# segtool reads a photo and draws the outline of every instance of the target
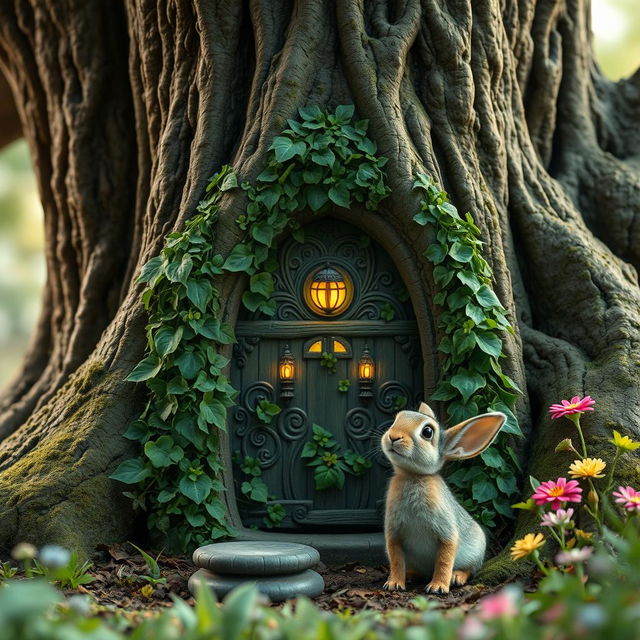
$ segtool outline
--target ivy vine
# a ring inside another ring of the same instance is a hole
[[[419,174],[413,186],[424,192],[420,210],[413,218],[420,225],[433,225],[435,232],[435,242],[428,247],[424,254],[434,266],[433,275],[438,291],[433,301],[442,308],[438,323],[444,335],[438,348],[444,355],[441,379],[431,399],[445,401],[451,421],[455,423],[481,412],[495,410],[507,414],[507,420],[495,443],[476,460],[465,463],[448,476],[449,482],[457,489],[466,506],[485,526],[494,527],[496,517],[513,518],[511,504],[517,491],[517,477],[520,470],[517,458],[511,446],[513,436],[523,436],[512,409],[520,391],[515,382],[503,372],[500,362],[503,346],[499,333],[504,331],[513,332],[504,308],[492,289],[493,272],[483,256],[479,229],[468,212],[462,218],[445,194],[427,175]]]
[[[277,497],[269,495],[268,487],[262,478],[263,472],[262,465],[258,459],[250,456],[242,457],[238,450],[232,457],[232,462],[238,466],[247,479],[242,482],[240,486],[240,493],[250,502],[265,505],[266,513],[262,523],[268,528],[278,527],[286,515],[286,512],[282,504],[275,502],[267,505],[266,503],[270,501],[275,501]]]
[[[367,120],[353,121],[354,106],[344,104],[329,114],[316,107],[299,108],[300,121],[288,120],[288,128],[275,138],[268,151],[266,165],[254,184],[244,182],[239,185],[237,175],[227,166],[212,177],[193,218],[186,222],[185,229],[168,235],[162,252],[143,267],[139,280],[147,285],[141,297],[149,316],[146,356],[126,379],[147,384],[149,399],[141,416],[129,426],[124,436],[141,444],[141,455],[123,462],[111,477],[135,487],[127,493],[136,507],[147,511],[149,532],[170,550],[184,550],[234,533],[226,522],[226,512],[220,496],[224,490],[218,438],[226,426],[227,409],[234,404],[237,393],[222,372],[228,362],[219,351],[235,340],[232,327],[220,321],[222,303],[219,290],[212,284],[224,273],[246,273],[250,284],[242,299],[245,308],[272,316],[275,310],[272,273],[277,267],[273,246],[274,240],[289,225],[297,238],[301,231],[293,215],[308,208],[315,212],[332,205],[349,208],[354,200],[373,210],[389,192],[382,169],[387,159],[376,156],[376,144],[367,137]],[[222,194],[239,186],[247,193],[248,207],[236,221],[246,236],[225,257],[215,252],[215,231]],[[264,406],[261,419],[273,418],[271,407]]]

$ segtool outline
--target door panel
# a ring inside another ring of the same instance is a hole
[[[233,451],[259,459],[263,469],[263,479],[278,502],[285,506],[287,516],[281,526],[287,529],[303,528],[320,529],[329,527],[354,530],[381,526],[381,504],[388,479],[389,467],[378,449],[379,437],[404,401],[409,408],[415,407],[422,393],[422,368],[419,342],[412,310],[402,294],[402,282],[389,258],[382,249],[357,230],[343,223],[326,223],[306,226],[304,243],[286,241],[280,253],[281,269],[276,274],[275,298],[279,308],[273,320],[247,315],[239,321],[236,330],[238,337],[232,364],[232,383],[240,392],[237,407],[231,411],[230,430]],[[363,477],[346,476],[344,489],[315,490],[313,471],[300,456],[305,443],[311,439],[313,423],[332,432],[343,451],[350,449],[369,458],[373,464]],[[338,265],[348,271],[354,282],[354,299],[347,311],[336,319],[321,320],[306,308],[301,288],[311,269],[324,262]],[[335,373],[330,373],[317,357],[306,357],[305,347],[313,337],[326,338],[339,335],[351,347],[351,356],[338,358]],[[286,345],[295,360],[294,397],[286,404],[279,398],[278,362]],[[358,364],[366,345],[375,362],[375,379],[372,398],[364,400],[359,394]],[[261,423],[256,414],[256,406],[263,398],[281,406],[283,411],[268,425]],[[239,505],[245,524],[261,525],[264,507],[239,501]],[[338,391],[338,382],[347,378],[351,383],[347,392]],[[246,479],[237,467],[235,472],[238,483]]]

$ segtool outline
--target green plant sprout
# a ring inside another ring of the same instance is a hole
[[[129,542],[130,545],[138,551],[144,560],[148,570],[148,574],[139,576],[143,580],[154,586],[158,584],[163,584],[167,582],[167,579],[161,575],[161,571],[159,566],[158,561],[162,553],[162,551],[154,558],[149,554],[133,543]]]
[[[320,366],[326,368],[329,374],[335,374],[336,370],[337,362],[338,362],[337,358],[334,354],[326,352],[322,352],[320,360]]]
[[[274,417],[281,413],[282,409],[276,404],[272,403],[265,399],[263,399],[257,404],[256,409],[256,414],[259,420],[265,424],[271,424]]]
[[[345,472],[357,477],[364,475],[372,465],[365,457],[350,450],[346,450],[343,454],[332,433],[315,423],[312,428],[312,440],[305,444],[301,456],[303,458],[312,458],[306,465],[314,469],[314,481],[316,490],[324,490],[332,488],[343,489],[345,480]]]

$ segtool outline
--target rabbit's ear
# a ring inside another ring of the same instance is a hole
[[[443,455],[446,460],[471,458],[481,453],[490,445],[505,422],[507,417],[501,412],[493,412],[484,414],[468,419],[449,429],[444,434],[444,444]]]
[[[422,402],[418,408],[418,412],[430,417],[434,419],[435,420],[437,419],[435,413],[431,408],[431,407],[424,402]]]

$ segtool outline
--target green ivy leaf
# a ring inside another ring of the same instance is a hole
[[[164,274],[164,260],[161,256],[157,256],[152,258],[142,267],[141,272],[137,280],[140,283],[155,283],[160,276]]]
[[[469,271],[465,270],[461,270],[456,273],[457,278],[465,285],[469,287],[474,294],[481,288],[481,283],[475,274]]]
[[[224,431],[226,430],[226,418],[227,410],[222,402],[214,398],[208,397],[211,394],[205,394],[205,398],[201,402],[199,406],[199,414],[208,424],[212,424],[218,428]]]
[[[477,300],[483,308],[499,307],[501,308],[502,306],[499,300],[493,291],[487,284],[482,285],[475,295]]]
[[[236,272],[247,271],[251,266],[253,262],[253,254],[250,247],[244,243],[236,244],[224,263],[222,268],[227,271]]]
[[[339,184],[329,188],[328,195],[332,202],[337,205],[344,208],[348,208],[350,205],[350,194],[348,189],[343,184]]]
[[[242,300],[243,304],[249,311],[254,312],[261,306],[264,301],[264,297],[260,294],[255,293],[250,291],[246,291],[243,293]]]
[[[451,385],[459,391],[463,398],[464,403],[467,403],[471,396],[479,389],[484,387],[486,383],[485,379],[482,375],[462,370],[461,372],[451,377],[449,381]]]
[[[162,363],[160,359],[155,354],[151,354],[138,363],[125,380],[133,382],[138,382],[147,380],[156,376],[161,369]]]
[[[438,243],[432,243],[423,254],[435,265],[438,265],[445,259],[446,255],[446,247]]]
[[[328,198],[327,191],[323,188],[319,186],[313,186],[306,189],[306,195],[309,205],[314,212],[319,210],[328,202]]]
[[[352,105],[338,105],[336,109],[335,114],[337,120],[342,123],[346,123],[350,122],[353,117],[356,108]]]
[[[236,174],[232,170],[226,174],[223,180],[220,187],[220,191],[223,192],[230,190],[238,186],[238,182]]]
[[[503,458],[500,454],[496,447],[492,446],[487,449],[481,453],[481,457],[483,461],[490,467],[498,469],[504,468],[505,464],[505,460]]]
[[[312,152],[311,157],[312,161],[318,165],[322,166],[333,167],[335,163],[335,155],[330,149],[326,148],[319,151]]]
[[[317,445],[313,442],[306,442],[304,446],[301,454],[301,458],[311,458],[315,457],[318,451]]]
[[[449,269],[441,265],[437,265],[433,270],[433,276],[435,281],[438,286],[442,288],[446,287],[455,275],[455,271]]]
[[[266,222],[259,222],[251,226],[251,235],[256,241],[268,247],[272,246],[275,231],[274,226]]]
[[[473,248],[467,245],[457,242],[453,242],[449,250],[449,255],[456,260],[463,263],[469,262],[472,258],[474,253]]]
[[[476,325],[482,324],[486,318],[486,315],[482,308],[478,306],[471,302],[466,305],[465,312],[467,317],[471,318]]]
[[[191,272],[193,265],[192,256],[188,253],[184,253],[180,262],[174,261],[168,264],[165,271],[167,277],[171,282],[178,283],[178,282],[186,285],[187,280]]]
[[[276,136],[268,149],[274,151],[277,162],[281,163],[285,162],[293,157],[297,154],[302,155],[306,149],[304,142],[299,142],[295,143],[290,138],[282,136]]]
[[[334,487],[340,489],[344,487],[345,476],[343,471],[336,467],[326,467],[325,465],[321,465],[315,468],[314,474],[315,488],[318,490],[323,490]]]
[[[154,342],[155,348],[161,357],[163,357],[175,351],[179,345],[183,334],[183,327],[180,326],[175,329],[171,327],[162,327],[155,332],[154,337]]]
[[[472,495],[474,500],[481,503],[490,501],[498,495],[498,491],[495,484],[493,482],[486,480],[480,480],[473,483],[472,488]]]
[[[199,352],[191,351],[184,351],[175,359],[175,363],[178,367],[182,376],[188,380],[195,378],[198,373],[204,366],[204,359]]]
[[[500,356],[502,352],[502,342],[500,338],[492,332],[477,332],[475,335],[477,343],[481,350],[489,355],[496,357]]]
[[[148,434],[148,430],[145,422],[141,419],[137,419],[132,422],[129,426],[127,430],[122,434],[124,438],[134,441],[144,441]]]
[[[161,437],[154,441],[152,440],[145,443],[144,450],[145,454],[149,459],[154,467],[159,468],[165,468],[177,462],[183,457],[184,453],[181,447],[175,445],[173,437],[166,435]]]
[[[273,276],[270,273],[264,272],[253,275],[250,279],[250,290],[267,298],[269,298],[273,292],[274,284]]]
[[[208,303],[212,295],[212,287],[209,281],[203,279],[197,280],[190,279],[187,283],[187,297],[200,311],[205,312]]]
[[[212,489],[212,481],[210,477],[204,473],[195,477],[195,480],[190,477],[193,474],[185,475],[180,479],[178,486],[180,493],[197,504],[202,504],[208,497]]]
[[[142,458],[138,457],[126,460],[120,464],[114,473],[109,476],[110,479],[117,480],[126,484],[136,484],[151,476],[151,470]]]
[[[322,112],[318,106],[313,105],[311,106],[303,107],[299,107],[298,111],[303,120],[308,121],[313,121],[318,119],[322,117]]]
[[[224,521],[226,515],[226,511],[222,503],[219,499],[215,498],[209,502],[205,503],[205,508],[211,517],[220,522]]]
[[[279,172],[277,168],[272,166],[268,166],[257,176],[256,180],[260,182],[272,182],[276,181],[279,177]]]

